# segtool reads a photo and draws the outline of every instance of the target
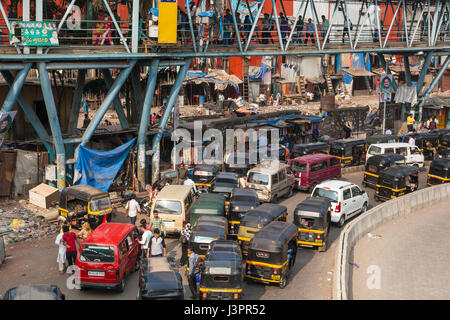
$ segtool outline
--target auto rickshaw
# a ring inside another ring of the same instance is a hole
[[[260,282],[267,284],[274,283],[278,284],[283,289],[287,284],[287,277],[295,262],[297,251],[297,227],[293,224],[280,221],[273,221],[257,233],[255,235],[250,242],[246,262],[245,279]]]
[[[215,245],[216,240],[211,243],[210,247],[201,267],[201,277],[199,291],[202,300],[237,300],[242,297],[243,285],[242,255],[236,241],[216,241],[223,243],[220,245]],[[222,244],[225,242],[232,242],[229,246]],[[236,246],[239,251],[236,253]]]
[[[397,154],[385,154],[381,155],[376,155],[369,158],[366,163],[362,185],[375,189],[378,179],[380,171],[388,167],[398,165],[405,164],[405,157],[401,155]]]
[[[317,247],[319,251],[323,252],[327,250],[329,240],[329,236],[331,217],[331,211],[332,209],[330,200],[326,198],[315,198],[309,197],[299,204],[297,206],[294,211],[294,223],[298,228],[298,234],[297,243],[299,246],[312,247]]]
[[[444,149],[440,148],[437,152],[436,157],[435,155],[435,160],[440,159],[450,159],[450,149]]]
[[[94,229],[102,223],[111,221],[112,208],[109,193],[89,185],[76,185],[65,188],[60,194],[59,209],[59,215],[67,219],[71,222],[71,226],[75,228],[81,228],[81,225],[88,220],[92,229]]]
[[[410,136],[414,137],[415,144],[420,150],[424,154],[425,160],[433,160],[437,152],[439,144],[439,133],[433,133],[429,132],[427,133],[417,133],[406,135],[403,140],[403,141],[407,142]]]
[[[217,251],[235,252],[236,253],[242,255],[242,252],[240,247],[237,241],[233,240],[215,240],[210,243],[208,252],[212,250]]]
[[[268,224],[273,221],[287,221],[287,210],[286,206],[277,204],[268,203],[264,203],[254,209],[249,211],[242,219],[239,226],[239,230],[237,239],[244,255],[247,255],[248,250],[248,246],[251,240],[255,234]]]
[[[374,136],[370,136],[366,137],[366,148],[365,152],[367,152],[367,148],[372,144],[385,143],[395,143],[399,141],[399,137],[394,135],[372,135]]]
[[[215,240],[227,240],[227,222],[226,218],[222,217],[214,216],[202,216],[197,219],[196,224],[192,228],[192,232],[189,241],[189,246],[203,259],[209,248],[210,243]]]
[[[427,185],[430,186],[437,185],[445,183],[450,183],[450,159],[439,159],[431,162],[427,178]]]
[[[357,166],[365,163],[365,158],[366,142],[365,140],[345,139],[343,140],[337,140],[333,142],[330,147],[330,155],[333,155],[341,160],[341,167],[353,166]]]
[[[450,133],[444,135],[440,138],[439,145],[439,150],[450,150]]]
[[[200,195],[191,208],[190,213],[190,224],[194,225],[199,217],[203,215],[221,216],[225,218],[225,195],[220,193],[209,193],[207,194],[205,193]]]
[[[406,166],[403,165],[391,167],[384,169],[380,172],[378,180],[374,197],[376,201],[384,201],[397,198],[398,197],[417,190],[419,185],[419,168],[412,166]]]
[[[245,216],[248,211],[256,208],[260,203],[258,196],[254,189],[234,188],[231,194],[230,201],[230,209],[228,214],[229,230],[229,235],[237,237],[241,218]]]
[[[329,147],[330,147],[327,143],[321,142],[316,142],[318,143],[298,144],[294,145],[290,154],[290,159],[293,159],[302,156],[315,153],[322,153],[327,154],[329,151]]]
[[[192,176],[195,184],[199,192],[209,192],[211,189],[213,181],[217,174],[220,170],[220,166],[214,165],[200,164],[195,167]]]
[[[232,190],[239,187],[239,175],[235,173],[227,172],[219,172],[216,177],[213,184],[212,189],[212,193],[220,193],[224,194],[225,198],[225,211],[227,215],[230,208],[230,198]]]

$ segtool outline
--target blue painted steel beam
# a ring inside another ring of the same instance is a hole
[[[39,62],[38,65],[40,82],[45,103],[49,122],[52,133],[53,141],[56,152],[57,178],[57,184],[58,190],[62,191],[66,185],[66,175],[65,152],[64,144],[56,107],[53,95],[52,88],[49,76],[46,67],[46,63],[42,62]]]
[[[140,188],[145,186],[146,180],[146,155],[147,133],[149,123],[151,114],[151,109],[155,90],[157,81],[157,77],[159,64],[159,60],[154,60],[151,65],[149,75],[147,81],[147,85],[145,97],[143,104],[142,112],[138,136],[138,176],[138,180],[140,184]]]
[[[65,63],[53,62],[47,64],[47,70],[63,70],[72,69],[76,70],[87,69],[122,69],[128,67],[128,63],[122,63],[114,62],[116,63],[110,62],[111,63],[105,62],[107,63],[97,62],[87,62],[69,63]]]
[[[421,102],[420,105],[421,106],[425,103],[436,86],[439,82],[445,72],[446,72],[447,68],[450,64],[450,56],[447,56],[446,60],[445,61],[430,85],[431,86],[427,89]]]
[[[417,94],[419,94],[421,92],[426,74],[433,57],[433,52],[428,52],[425,58],[425,60],[422,66],[422,69],[420,73],[419,78],[416,85],[417,90]]]
[[[140,83],[140,69],[137,65],[130,76],[133,91],[134,101],[135,105],[133,111],[137,111],[137,119],[141,119],[141,111],[143,104],[143,96],[142,89]]]
[[[34,110],[23,96],[19,94],[17,97],[17,101],[19,105],[20,105],[26,116],[35,130],[48,152],[51,160],[55,158],[54,150],[52,144],[45,140],[49,136],[47,131],[36,114]],[[6,71],[2,70],[1,73],[10,88],[13,85],[14,79],[10,71]]]
[[[116,95],[113,101],[113,105],[119,120],[122,129],[124,129],[128,128],[128,122],[122,105],[119,99]],[[107,89],[110,90],[113,84],[113,80],[110,71],[107,69],[101,69],[102,74],[106,84]]]
[[[88,126],[81,139],[80,145],[82,146],[86,145],[94,133],[107,111],[109,107],[114,100],[117,96],[121,88],[132,71],[137,62],[136,60],[132,60],[129,67],[123,70],[119,76],[115,80],[107,94],[103,102],[99,108]]]
[[[20,63],[0,63],[0,70],[22,70],[24,67],[24,65]]]
[[[85,81],[86,70],[80,69],[82,70],[78,70],[77,79],[77,86],[74,93],[68,127],[67,131],[69,134],[73,134],[76,132],[78,124],[80,110],[83,94],[84,85]]]
[[[152,183],[156,182],[159,178],[160,147],[160,143],[166,126],[177,98],[183,82],[186,75],[192,59],[187,59],[184,66],[180,70],[176,80],[171,90],[169,98],[166,107],[162,116],[160,120],[159,129],[158,133],[154,136],[152,144],[152,149],[154,153],[152,157]]]
[[[30,69],[31,69],[32,63],[26,63],[23,68],[23,69],[19,71],[11,86],[10,90],[9,90],[5,100],[2,107],[2,112],[8,112],[12,110],[16,102],[17,98],[20,94],[24,83],[28,74]]]

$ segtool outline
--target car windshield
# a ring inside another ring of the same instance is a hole
[[[369,152],[370,155],[378,155],[382,154],[382,149],[379,147],[375,146],[371,146]]]
[[[290,166],[292,171],[302,173],[306,173],[307,171],[307,163],[305,163],[293,161]]]
[[[109,196],[108,196],[100,198],[91,200],[90,203],[90,211],[95,212],[106,210],[111,208],[111,202]]]
[[[154,211],[158,211],[158,213],[165,214],[180,214],[182,213],[182,209],[181,204],[179,201],[169,200],[157,200],[155,204]]]
[[[115,259],[114,247],[110,246],[92,245],[85,245],[82,249],[80,255],[80,261],[85,262],[96,262],[109,263],[113,263]]]
[[[328,198],[329,199],[333,202],[338,202],[338,193],[335,191],[328,189],[318,187],[318,188],[315,189],[312,195],[314,197]]]
[[[263,185],[268,185],[269,183],[269,177],[267,174],[256,172],[251,172],[248,174],[247,181],[249,183],[251,183]]]

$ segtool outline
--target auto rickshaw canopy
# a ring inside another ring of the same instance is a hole
[[[392,135],[375,135],[371,136],[366,137],[366,141],[368,145],[380,143],[393,143],[398,142],[398,136]]]
[[[89,202],[94,198],[109,197],[109,193],[95,187],[88,185],[77,185],[73,186],[67,187],[60,193],[60,202],[59,206],[63,209],[67,209],[67,201],[72,197],[76,199],[81,200],[85,202]]]
[[[450,159],[438,159],[431,162],[429,170],[429,174],[432,174],[438,176],[442,178],[449,178],[450,176]]]
[[[404,165],[405,161],[405,157],[403,155],[397,154],[383,154],[381,155],[376,155],[369,158],[366,163],[366,170],[369,171],[373,172],[375,171],[369,169],[376,167],[376,171],[374,172],[378,172],[383,168],[390,167],[390,166],[398,164],[398,162],[402,161]]]
[[[293,224],[285,222],[279,221],[273,221],[258,232],[252,239],[249,246],[249,251],[251,250],[271,252],[277,253],[285,247],[297,234],[297,227]]]
[[[331,205],[331,201],[327,198],[315,198],[309,197],[299,204],[297,206],[294,211],[294,217],[298,216],[304,218],[317,218],[321,219],[327,215],[329,211]]]
[[[328,151],[329,147],[328,143],[322,142],[318,142],[314,143],[302,144],[297,144],[293,146],[292,151],[292,158],[294,158],[300,156],[309,154],[314,152],[321,151],[325,152]]]

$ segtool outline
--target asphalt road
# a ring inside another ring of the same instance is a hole
[[[404,299],[408,300],[421,299],[450,299],[450,289],[447,285],[450,281],[450,274],[448,248],[450,241],[450,235],[448,231],[450,227],[449,213],[450,200],[432,204],[426,208],[391,221],[372,231],[369,236],[364,237],[358,241],[354,249],[352,262],[355,266],[352,271],[352,293],[353,299],[377,300],[382,299]]]
[[[127,277],[127,285],[123,293],[106,290],[89,289],[81,291],[76,289],[69,289],[67,285],[68,276],[59,274],[56,261],[57,249],[53,237],[30,242],[19,243],[11,245],[7,248],[8,258],[0,268],[0,293],[4,293],[9,288],[23,284],[55,284],[59,286],[68,299],[81,300],[97,299],[126,300],[136,298],[138,278],[137,273],[131,274]],[[330,232],[330,246],[326,252],[319,252],[313,249],[305,248],[299,248],[295,265],[290,274],[287,287],[281,290],[278,286],[255,283],[244,283],[244,299],[259,300],[299,300],[318,299],[323,300],[332,299],[332,289],[333,273],[336,245],[336,240],[339,236],[341,229],[332,224]],[[283,199],[279,202],[288,207],[288,221],[293,222],[293,211],[298,203],[304,200],[308,195],[307,193],[299,192],[287,199]],[[167,239],[168,255],[174,257],[178,262],[181,255],[180,245],[176,239]],[[346,174],[342,179],[361,185],[363,173]],[[379,204],[373,201],[374,190],[365,188],[369,195],[369,207]],[[183,268],[181,271],[186,291],[185,297],[189,300],[190,294]],[[426,186],[426,173],[422,172],[420,176],[420,189]],[[124,215],[119,215],[113,220],[123,222],[127,221]]]

